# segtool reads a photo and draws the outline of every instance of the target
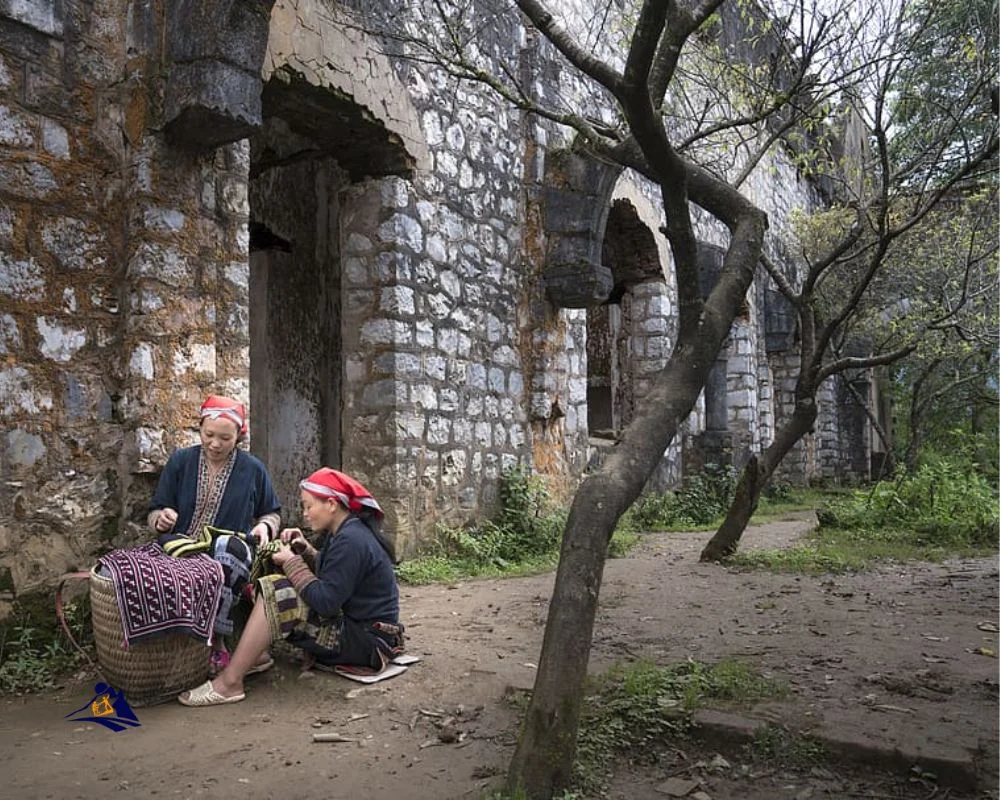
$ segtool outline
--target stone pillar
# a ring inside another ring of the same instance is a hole
[[[739,469],[745,464],[756,444],[758,415],[757,354],[754,327],[747,318],[737,318],[730,332],[727,365],[727,429],[731,438],[731,463]]]

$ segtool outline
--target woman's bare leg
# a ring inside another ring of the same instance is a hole
[[[212,682],[214,689],[221,694],[228,697],[243,693],[243,680],[248,671],[259,662],[272,643],[270,631],[262,601],[257,599],[235,650],[232,654],[228,665]]]

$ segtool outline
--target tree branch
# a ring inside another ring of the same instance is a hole
[[[864,357],[844,357],[836,360],[822,367],[817,374],[817,384],[834,374],[842,372],[848,369],[859,369],[890,364],[911,354],[917,349],[918,343],[912,342],[894,351],[874,356]]]
[[[579,45],[545,5],[537,0],[517,0],[518,7],[529,19],[534,27],[552,43],[572,65],[607,89],[617,97],[621,94],[624,81],[622,75],[590,52]]]

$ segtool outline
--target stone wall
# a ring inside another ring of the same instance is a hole
[[[62,569],[75,566],[115,528],[120,504],[120,477],[115,466],[125,438],[121,424],[123,361],[119,343],[129,301],[121,286],[125,264],[125,196],[118,176],[127,165],[125,151],[136,111],[137,86],[125,78],[126,51],[134,33],[124,27],[124,3],[96,3],[84,8],[66,8],[61,1],[6,5],[0,19],[0,361],[0,615],[5,611],[15,589],[38,586]]]
[[[596,455],[588,441],[587,307],[602,304],[616,363],[609,399],[612,428],[626,424],[669,356],[676,336],[676,289],[657,188],[636,175],[580,157],[567,130],[520,114],[480,85],[454,82],[439,69],[403,57],[413,45],[376,41],[366,29],[390,28],[421,41],[442,23],[414,4],[366,4],[366,19],[330,0],[255,1],[40,0],[0,6],[0,476],[0,603],[41,586],[65,569],[84,567],[103,549],[139,541],[146,504],[168,453],[194,440],[196,410],[205,393],[222,392],[250,402],[251,448],[270,464],[290,523],[298,520],[297,480],[320,463],[343,468],[365,481],[384,505],[400,551],[411,552],[442,523],[460,524],[494,512],[501,472],[522,463],[547,476],[564,500]],[[700,399],[679,438],[667,450],[650,488],[676,486],[685,469],[767,445],[785,412],[795,366],[792,343],[763,284],[750,294],[713,375],[715,395]],[[493,18],[477,52],[487,65],[533,73],[536,96],[583,105],[612,121],[611,108],[512,14]],[[787,238],[790,213],[822,202],[779,150],[753,172],[744,190],[770,214],[774,236]],[[801,481],[820,473],[843,477],[846,450],[865,430],[830,411],[821,414],[823,433],[790,460],[789,473]],[[700,212],[696,232],[705,245],[725,246],[726,231]],[[566,4],[572,22],[590,18],[587,4]],[[470,27],[493,12],[472,5]]]

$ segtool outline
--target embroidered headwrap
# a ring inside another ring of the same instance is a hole
[[[347,475],[331,468],[323,467],[313,473],[299,483],[300,489],[320,498],[332,498],[337,500],[348,510],[357,512],[367,508],[375,512],[379,520],[384,516],[384,512],[369,491],[359,482]]]
[[[206,398],[200,409],[200,418],[218,419],[222,418],[228,419],[236,424],[240,434],[245,435],[248,430],[247,415],[243,404],[231,398],[215,395],[211,395]]]

